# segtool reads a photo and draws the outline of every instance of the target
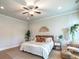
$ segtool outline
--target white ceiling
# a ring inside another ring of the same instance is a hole
[[[33,19],[38,19],[50,16],[56,16],[56,15],[65,13],[77,10],[79,9],[79,3],[76,4],[75,1],[77,0],[40,0],[35,4],[40,7],[38,8],[42,10],[39,10],[43,13],[41,14],[36,14],[32,17],[30,18],[32,19],[35,20]],[[25,0],[0,0],[0,6],[4,6],[5,9],[1,10],[3,9],[0,9],[0,13],[5,15],[9,16],[22,20],[26,21],[27,19],[27,15],[23,15],[22,13],[23,11],[22,7],[25,6]],[[60,7],[61,5],[62,9],[58,10],[59,5]],[[30,1],[34,1],[36,0],[32,0]],[[26,0],[26,1],[27,1],[28,0]]]

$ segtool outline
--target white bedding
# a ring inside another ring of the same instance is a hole
[[[41,56],[45,59],[48,59],[49,54],[51,51],[54,45],[54,42],[53,41],[49,42],[41,42],[29,41],[31,42],[26,42],[22,44],[21,45],[20,50],[23,50],[31,53],[37,55]]]

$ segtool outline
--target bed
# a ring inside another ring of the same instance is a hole
[[[21,44],[20,50],[23,51],[25,51],[42,57],[45,59],[48,59],[48,57],[51,51],[54,46],[54,37],[51,35],[36,35],[36,37],[43,37],[48,41],[44,42],[36,42],[36,40],[27,42]]]

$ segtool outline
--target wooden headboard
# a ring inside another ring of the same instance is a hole
[[[53,42],[54,40],[54,36],[52,35],[36,35],[36,37],[41,37],[50,38],[48,37],[52,38]]]

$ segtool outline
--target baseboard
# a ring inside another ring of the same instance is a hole
[[[0,52],[1,51],[12,48],[20,46],[18,45],[20,44],[16,44],[8,46],[7,46],[3,48],[0,48]]]

